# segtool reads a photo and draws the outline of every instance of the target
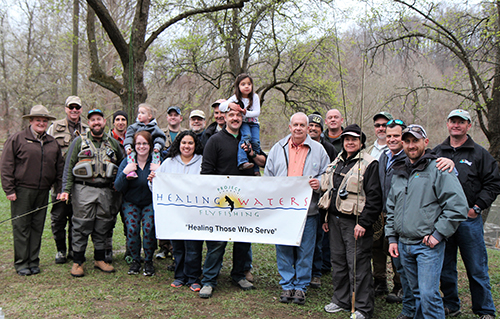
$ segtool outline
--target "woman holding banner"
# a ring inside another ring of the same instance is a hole
[[[202,144],[193,131],[183,131],[178,134],[170,148],[167,157],[158,170],[158,172],[180,174],[200,174],[201,168],[203,148]],[[192,291],[197,292],[201,289],[200,283],[203,241],[195,240],[172,240],[173,252],[175,263],[174,281],[170,286],[178,288],[184,285],[189,286]],[[154,171],[150,176],[150,180],[155,176]]]
[[[137,155],[137,163],[128,163],[125,158],[120,165],[115,182],[115,188],[123,194],[122,210],[124,214],[127,234],[126,245],[133,259],[128,272],[129,276],[138,274],[141,268],[141,224],[143,235],[142,242],[145,258],[145,263],[143,273],[146,276],[152,276],[155,272],[152,259],[156,246],[156,241],[152,195],[148,185],[148,177],[160,164],[151,164],[151,155],[153,148],[153,141],[150,133],[146,131],[140,131],[135,134],[133,140],[133,147]],[[125,176],[132,171],[136,171],[138,178],[129,180]]]

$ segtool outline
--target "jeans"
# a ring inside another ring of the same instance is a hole
[[[188,285],[195,283],[200,283],[200,277],[202,272],[201,267],[202,253],[203,241],[193,240],[171,240],[173,248],[173,253],[175,264],[174,278]]]
[[[208,285],[214,287],[217,285],[217,276],[219,275],[222,265],[223,257],[227,243],[224,241],[206,241],[207,251],[205,262],[203,268],[203,273],[202,286]],[[231,272],[231,276],[234,281],[237,282],[245,278],[244,272],[245,270],[245,262],[247,262],[249,254],[249,250],[251,249],[251,243],[235,242],[233,246],[233,267]]]
[[[323,245],[325,234],[324,230],[322,228],[322,223],[321,218],[318,218],[318,223],[316,235],[316,240],[315,244],[313,261],[312,272],[312,277],[321,277],[322,275],[321,270],[322,272],[324,252]]]
[[[402,265],[400,257],[396,258],[390,257],[392,258],[392,262],[398,273],[399,273],[400,277],[401,286],[403,291],[402,304],[402,308],[401,313],[409,317],[414,317],[415,313],[415,299],[411,288],[404,272],[404,269]]]
[[[253,150],[257,153],[261,153],[260,142],[260,127],[258,123],[248,122],[243,122],[240,128],[241,135],[241,139],[239,143],[238,154],[238,166],[245,163],[249,162],[247,154],[241,147],[245,142],[250,142]]]
[[[460,248],[460,252],[466,269],[469,282],[469,287],[472,299],[472,309],[475,315],[495,315],[496,310],[493,302],[489,277],[488,272],[488,257],[485,245],[482,217],[478,216],[477,218],[469,218],[465,221],[461,223],[454,235],[449,238],[446,247],[442,274],[441,275],[441,289],[444,295],[443,300],[444,306],[454,311],[460,309],[460,300],[458,295],[457,278],[457,248]]]
[[[415,299],[416,306],[415,319],[426,318],[444,319],[445,317],[442,299],[439,290],[439,280],[444,259],[445,241],[438,243],[433,249],[422,243],[410,245],[399,242],[398,246],[401,262],[404,268],[404,273],[413,292]]]
[[[276,245],[276,253],[278,270],[282,278],[279,282],[283,289],[284,290],[301,290],[305,292],[311,280],[311,276],[314,251],[319,214],[307,217],[300,246],[296,247],[297,246]]]

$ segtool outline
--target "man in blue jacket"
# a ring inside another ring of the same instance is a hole
[[[459,247],[467,273],[472,300],[472,311],[483,318],[494,318],[496,309],[493,302],[488,272],[488,258],[484,240],[484,233],[481,212],[490,206],[500,192],[500,177],[497,162],[484,148],[475,143],[467,133],[471,127],[471,118],[469,112],[457,108],[448,115],[447,126],[450,136],[434,149],[439,156],[447,157],[453,160],[459,173],[458,177],[468,201],[467,220],[460,225],[457,231],[448,241],[446,246],[444,263],[441,278],[441,287],[446,315],[453,316],[460,314],[460,301],[458,296],[457,277],[457,248]]]
[[[460,223],[466,218],[467,206],[465,195],[455,174],[441,171],[436,166],[437,155],[430,150],[426,150],[429,141],[423,127],[414,124],[407,127],[403,132],[402,138],[404,150],[407,156],[404,162],[399,162],[394,165],[394,174],[386,205],[387,213],[387,223],[385,229],[389,242],[389,252],[394,259],[400,256],[405,275],[416,299],[416,307],[415,318],[445,318],[443,304],[439,290],[439,280],[444,259],[445,239],[453,235]]]

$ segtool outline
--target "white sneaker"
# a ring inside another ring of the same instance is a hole
[[[324,310],[329,313],[333,313],[341,311],[347,311],[347,310],[334,303],[330,303],[324,307]]]
[[[209,298],[212,296],[213,291],[213,287],[208,285],[204,285],[206,286],[203,286],[199,293],[199,297],[204,299]]]
[[[352,319],[364,319],[366,318],[363,314],[356,310],[351,316]]]

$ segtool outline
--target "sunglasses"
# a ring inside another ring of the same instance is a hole
[[[386,125],[388,126],[393,124],[400,125],[404,130],[407,127],[405,123],[403,123],[405,122],[399,119],[392,119],[394,120],[390,120]]]
[[[423,128],[422,126],[414,124],[411,125],[410,125],[405,129],[403,130],[402,134],[404,134],[410,132],[414,132],[420,134],[423,138],[427,138],[427,136],[426,132]]]
[[[75,110],[80,110],[82,107],[80,105],[76,104],[71,104],[68,106],[66,107],[69,108],[70,110],[77,109]]]
[[[385,127],[388,125],[386,124],[381,124],[377,123],[373,125],[375,126],[373,127],[377,128],[381,127]]]

